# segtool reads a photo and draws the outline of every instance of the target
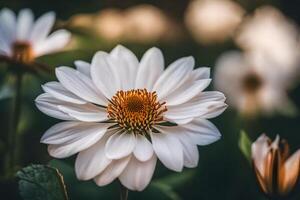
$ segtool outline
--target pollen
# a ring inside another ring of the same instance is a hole
[[[116,93],[112,98],[107,106],[108,118],[118,123],[120,127],[129,131],[139,134],[146,134],[150,130],[151,130],[153,125],[163,121],[163,113],[167,111],[167,107],[165,106],[165,102],[158,102],[156,92],[149,92],[145,89],[137,89],[135,90],[123,91],[121,90]]]
[[[23,63],[30,63],[34,58],[33,51],[31,45],[27,42],[16,42],[12,44],[12,56],[15,61]]]

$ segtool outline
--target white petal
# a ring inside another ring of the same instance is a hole
[[[199,154],[198,149],[196,145],[197,144],[192,143],[188,137],[183,134],[181,134],[183,135],[179,138],[182,145],[184,158],[184,166],[190,168],[192,168],[197,167],[199,159]]]
[[[71,33],[65,30],[57,30],[50,35],[44,40],[37,43],[33,46],[35,54],[37,57],[40,56],[47,54],[53,53],[61,50],[67,45],[70,40],[71,36]]]
[[[99,139],[103,136],[109,126],[109,124],[99,123],[93,123],[77,122],[71,121],[73,122],[62,122],[55,125],[48,129],[42,137],[41,139],[41,143],[52,144],[60,144],[71,143],[81,139],[86,138],[90,141],[89,137],[96,137]],[[94,143],[97,142],[96,140]]]
[[[137,135],[137,141],[136,146],[134,150],[134,156],[139,160],[143,162],[148,160],[152,157],[153,153],[153,149],[152,145],[146,137],[141,135]]]
[[[228,106],[227,104],[223,103],[220,103],[216,104],[212,106],[208,107],[208,109],[206,113],[201,115],[202,119],[203,118],[209,119],[214,118],[218,116],[224,112]]]
[[[45,39],[50,32],[55,21],[55,13],[53,12],[50,12],[46,13],[40,17],[38,19],[33,26],[32,31],[30,37],[30,41],[35,45],[36,45],[41,41]]]
[[[190,133],[187,129],[180,126],[167,127],[161,126],[156,126],[155,128],[161,132],[167,134],[171,134],[177,137],[181,143],[182,145],[184,161],[184,166],[191,168],[197,167],[199,159],[199,155],[197,147],[194,140],[196,140],[188,134],[190,134]]]
[[[86,103],[86,101],[80,98],[64,88],[61,83],[52,81],[54,82],[49,82],[44,85],[42,85],[43,90],[51,95],[57,99],[68,102],[78,104],[82,104]]]
[[[153,147],[154,151],[159,159],[166,167],[170,169],[178,172],[182,171],[183,167],[183,153],[182,146],[178,139],[170,134],[158,133],[152,133],[151,135]]]
[[[28,40],[30,35],[30,30],[31,32],[34,18],[32,11],[29,9],[23,9],[19,12],[17,24],[17,29],[16,36],[17,40]]]
[[[138,67],[139,63],[137,57],[128,49],[121,45],[118,45],[111,51],[110,56],[114,59],[115,59],[118,64],[118,66],[117,70],[118,70],[120,75],[119,77],[121,81],[121,86],[123,90],[129,90],[134,88],[134,86],[137,74]]]
[[[191,76],[192,81],[193,80],[208,79],[210,78],[210,68],[206,67],[200,67],[202,68],[198,68],[194,70]]]
[[[97,123],[93,124],[91,123],[75,122],[64,122],[57,124],[50,128],[42,137],[41,142],[49,144],[48,151],[50,155],[56,158],[63,158],[67,157],[84,150],[90,147],[98,141],[105,133],[108,127],[108,124],[101,124]]]
[[[107,168],[111,162],[111,159],[108,159],[105,154],[105,144],[110,135],[109,133],[106,133],[99,141],[90,147],[84,150],[79,153],[76,159],[75,165],[75,169],[76,175],[79,180],[88,180],[95,177]]]
[[[11,44],[15,39],[16,21],[16,17],[14,13],[10,9],[4,8],[3,8],[0,13],[0,34],[2,39],[1,40],[6,43],[6,45],[10,46]]]
[[[57,105],[61,105],[66,103],[64,102],[63,102],[54,98],[54,97],[49,94],[45,93],[43,93],[36,98],[35,102],[38,109],[45,114],[58,119],[65,120],[74,120],[76,119],[63,112],[58,109]]]
[[[116,69],[115,62],[111,59],[107,53],[103,52],[97,52],[93,58],[92,60],[91,69],[91,76],[94,83],[103,94],[109,99],[119,90],[121,89],[121,83],[118,70]]]
[[[178,105],[184,103],[188,101],[194,97],[207,87],[210,84],[211,80],[212,79],[202,79],[204,80],[199,80],[192,83],[188,85],[183,86],[177,89],[171,94],[164,98],[164,101],[166,101],[166,105],[168,106],[173,105]]]
[[[90,63],[84,61],[78,60],[76,62],[75,60],[75,65],[78,71],[84,74],[89,77],[90,77]]]
[[[162,52],[158,49],[158,48],[154,47],[150,49],[143,55],[143,56],[140,63],[137,76],[136,79],[135,88],[145,88],[149,91],[152,91],[152,89],[155,83],[163,72],[164,68],[164,60]]]
[[[283,168],[284,168],[284,172],[281,174],[284,174],[283,185],[283,191],[288,191],[294,187],[299,177],[300,163],[300,150],[297,151],[285,161]]]
[[[159,100],[165,97],[179,87],[188,79],[191,72],[194,66],[194,61],[193,57],[187,57],[179,59],[171,64],[163,73],[156,82],[153,88],[153,91],[156,91],[158,96],[158,100]]]
[[[58,105],[58,108],[62,111],[77,119],[78,120],[88,122],[100,122],[104,121],[108,119],[107,116],[108,115],[105,109],[97,106],[93,104],[89,103],[90,104],[83,104],[77,105],[79,104],[62,105]]]
[[[1,34],[1,28],[0,31],[0,55],[11,55],[11,49],[5,38],[3,38],[3,36]]]
[[[202,92],[193,98],[190,102],[196,102],[200,104],[201,103],[203,103],[211,101],[220,101],[225,102],[226,98],[224,94],[220,92],[216,91],[204,91],[206,92]]]
[[[136,138],[134,134],[124,132],[126,133],[117,133],[111,136],[108,140],[106,144],[105,150],[106,152],[106,156],[111,159],[119,159],[124,157],[127,156],[132,153],[135,147],[136,143]]]
[[[254,162],[255,167],[257,168],[260,173],[261,177],[265,177],[265,172],[266,166],[265,168],[267,156],[270,149],[269,144],[269,138],[264,134],[262,134],[253,144],[252,142],[251,150],[252,158]]]
[[[221,101],[212,101],[210,102],[199,103],[195,102],[188,102],[180,105],[174,106],[169,106],[167,112],[164,113],[164,118],[167,120],[177,123],[177,119],[178,120],[181,121],[182,119],[195,118],[195,117],[208,118],[212,117],[217,116],[223,112],[227,107],[227,105]]]
[[[154,172],[156,164],[157,159],[155,155],[153,155],[153,157],[149,160],[145,162],[141,162],[138,160],[133,156],[132,156],[130,161],[126,168],[120,176],[119,179],[123,185],[131,190],[135,190],[140,191],[144,190],[146,187],[150,182]]]
[[[180,125],[190,123],[194,118],[195,117],[183,118],[178,119],[180,118],[176,119],[178,118],[175,119],[164,117],[164,119],[170,122],[176,123],[176,124]]]
[[[210,121],[203,119],[197,118],[186,124],[177,126],[156,126],[156,129],[163,133],[171,135],[176,135],[174,136],[179,137],[183,136],[184,139],[189,138],[189,141],[195,144],[200,145],[207,145],[212,143],[220,139],[221,135],[217,128]]]
[[[205,119],[196,118],[191,122],[182,126],[184,128],[188,131],[189,136],[191,137],[194,144],[201,145],[207,145],[212,143],[220,139],[221,135],[219,131],[215,125],[209,121]]]
[[[67,89],[79,97],[80,97],[85,100],[96,104],[103,105],[107,105],[107,100],[97,89],[93,83],[88,77],[81,73],[71,68],[67,67],[58,67],[60,68],[56,68],[56,75],[61,84]]]
[[[114,180],[123,172],[125,168],[128,164],[130,160],[131,156],[127,156],[127,157],[121,159],[115,160],[113,160],[109,166],[100,174],[96,177],[94,179],[95,183],[99,186],[103,186],[108,184],[112,182]]]

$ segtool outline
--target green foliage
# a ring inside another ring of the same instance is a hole
[[[158,182],[165,185],[171,186],[173,188],[178,188],[183,185],[189,181],[195,176],[196,172],[195,170],[189,170],[187,169],[180,173],[173,173],[170,175],[157,180],[153,183]]]
[[[154,188],[164,194],[168,199],[173,200],[179,200],[181,199],[174,189],[179,188],[182,186],[192,179],[195,176],[196,172],[195,170],[186,170],[181,173],[173,173],[170,175],[157,180],[154,180],[150,185],[150,187]]]
[[[32,165],[26,167],[17,172],[17,177],[20,178],[19,183],[19,187],[20,193],[23,199],[26,200],[66,200],[68,199],[62,175],[61,175],[57,169],[48,166],[32,164]]]
[[[88,197],[89,200],[108,199],[119,199],[119,183],[115,182],[106,186],[102,187],[97,186],[93,181],[81,181],[77,180],[74,170],[72,160],[61,161],[56,159],[50,161],[49,165],[59,169],[63,175],[65,179],[67,186],[70,186],[69,195],[70,193],[70,199],[84,199]],[[137,199],[150,200],[154,199],[159,200],[179,200],[181,199],[176,190],[190,181],[195,177],[196,170],[187,170],[187,169],[180,173],[170,173],[172,174],[161,178],[152,180],[149,186],[142,192],[129,192],[129,199]]]
[[[245,157],[250,163],[251,161],[251,146],[252,142],[251,140],[245,131],[242,130],[240,133],[239,142],[239,147],[241,151]]]
[[[158,181],[153,182],[150,186],[151,187],[157,190],[158,190],[165,195],[168,199],[173,200],[179,200],[181,199],[177,193],[176,193],[172,187],[168,185]]]

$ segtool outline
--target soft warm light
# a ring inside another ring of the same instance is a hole
[[[156,41],[166,36],[167,32],[170,31],[170,22],[163,12],[159,9],[153,6],[149,5],[140,5],[131,8],[126,11],[126,37],[128,40],[142,42],[149,42]]]
[[[97,32],[98,33],[103,37],[112,40],[119,40],[124,36],[125,26],[125,20],[123,12],[117,9],[107,9],[102,11],[95,17],[94,21],[94,25]]]
[[[163,113],[168,109],[164,106],[165,102],[161,103],[157,102],[157,96],[155,92],[149,92],[145,89],[136,89],[138,90],[122,91],[118,91],[115,96],[114,95],[107,107],[108,117],[112,120],[116,121],[119,125],[121,127],[127,130],[133,131],[135,133],[146,134],[147,130],[151,129],[152,125],[163,121]]]
[[[203,43],[208,43],[221,42],[232,36],[232,35],[242,20],[244,14],[244,10],[237,4],[232,1],[224,0],[196,0],[191,2],[187,9],[185,16],[185,22],[192,35],[198,42]]]

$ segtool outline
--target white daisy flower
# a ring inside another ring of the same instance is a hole
[[[203,43],[211,43],[222,42],[231,37],[242,20],[245,12],[243,8],[239,5],[233,1],[229,0],[195,0],[190,3],[186,11],[185,16],[185,23],[192,35],[198,42]]]
[[[58,30],[49,35],[55,21],[55,12],[49,12],[43,15],[34,22],[34,17],[32,11],[28,9],[22,9],[17,16],[9,9],[5,8],[0,11],[0,55],[4,56],[16,62],[26,63],[30,63],[37,57],[54,52],[62,49],[68,42],[70,38],[70,33],[65,30]]]
[[[265,114],[271,114],[275,111],[284,112],[288,112],[287,108],[291,106],[291,103],[288,98],[286,90],[288,84],[288,80],[282,78],[280,72],[271,69],[273,63],[263,58],[258,54],[243,54],[237,51],[232,51],[222,54],[216,63],[215,78],[214,84],[217,89],[225,93],[228,99],[228,103],[233,107],[234,107],[243,114],[250,116],[262,112]]]
[[[37,97],[36,104],[41,111],[50,116],[69,121],[56,124],[47,131],[40,141],[49,145],[48,150],[50,155],[57,158],[64,158],[78,153],[75,165],[75,170],[78,178],[82,180],[94,179],[97,185],[102,186],[110,183],[117,177],[123,185],[132,190],[141,191],[150,183],[155,167],[157,158],[169,169],[179,172],[185,167],[196,167],[199,159],[197,145],[207,145],[218,140],[221,136],[218,130],[208,119],[219,115],[226,109],[225,98],[222,93],[214,91],[206,92],[202,91],[211,83],[209,68],[199,68],[194,70],[194,59],[190,57],[184,57],[172,63],[164,71],[164,59],[160,49],[152,48],[145,53],[140,62],[131,51],[122,46],[118,46],[109,53],[100,51],[95,54],[91,64],[81,61],[75,61],[76,69],[65,67],[56,68],[56,76],[60,82],[50,82],[43,85],[44,93]]]

